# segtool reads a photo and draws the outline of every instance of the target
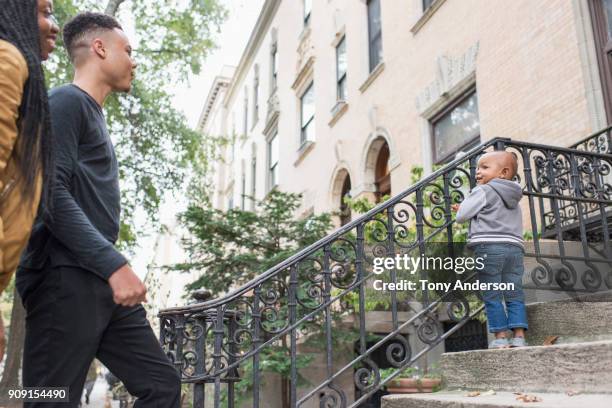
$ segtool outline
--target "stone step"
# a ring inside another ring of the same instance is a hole
[[[612,301],[599,301],[593,298],[585,300],[571,300],[537,303],[527,305],[527,320],[530,328],[526,333],[527,342],[531,345],[542,345],[547,336],[558,336],[557,344],[612,339]]]
[[[612,393],[612,339],[603,341],[591,342],[490,350],[478,350],[443,354],[440,360],[440,368],[446,388],[452,389],[461,388],[487,390],[554,392],[565,392],[569,390],[592,393]]]
[[[531,284],[526,286],[524,283],[525,304],[550,302],[566,300],[571,300],[575,301],[595,299],[601,301],[607,301],[612,302],[612,291],[606,288],[597,291],[593,293],[585,291],[564,290],[559,288],[539,288]]]
[[[521,407],[540,408],[608,408],[612,406],[612,394],[581,394],[570,396],[564,393],[527,393],[531,395],[536,395],[543,401],[526,403],[515,399],[517,395],[511,392],[498,392],[494,395],[482,395],[475,397],[468,397],[466,391],[441,391],[430,394],[419,394],[391,395],[383,397],[381,407],[386,408],[509,408]]]

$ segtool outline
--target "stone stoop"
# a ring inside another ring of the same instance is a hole
[[[612,293],[605,292],[528,304],[527,308],[529,328],[526,334],[530,347],[495,350],[478,350],[443,354],[440,363],[444,390],[431,394],[413,394],[384,396],[382,408],[475,408],[514,407],[597,408],[612,407]],[[543,401],[526,403],[516,399],[516,391],[538,396]],[[495,391],[495,395],[481,395],[468,398],[466,390]],[[554,345],[542,346],[543,342],[549,336],[559,336]],[[566,395],[568,391],[578,392],[578,395]],[[544,292],[540,297],[556,295]],[[567,293],[559,293],[563,296],[573,296]]]
[[[444,390],[430,394],[391,395],[383,397],[382,408],[489,408],[500,407],[511,408],[515,407],[596,408],[612,407],[612,371],[610,367],[612,360],[612,340],[590,342],[491,350],[478,350],[443,354],[440,363],[440,369],[442,373]],[[527,403],[517,400],[515,392],[525,393],[538,396],[543,401],[535,403]],[[495,395],[481,395],[470,398],[465,390],[495,391]],[[570,391],[578,395],[567,395]]]
[[[444,385],[449,388],[461,388],[487,390],[558,392],[564,393],[569,390],[593,393],[612,393],[612,340],[565,344],[546,346],[534,346],[495,350],[481,350],[442,354],[440,364]]]
[[[571,396],[561,393],[530,393],[530,395],[537,395],[543,401],[526,403],[515,399],[517,395],[511,392],[498,392],[494,395],[482,395],[474,397],[468,397],[466,391],[458,390],[454,391],[443,391],[430,394],[403,394],[391,395],[383,397],[381,407],[386,408],[520,408],[608,408],[612,406],[612,394],[582,394]]]
[[[547,336],[559,336],[555,344],[605,340],[612,340],[612,303],[606,295],[606,301],[602,301],[596,297],[592,297],[573,300],[565,300],[549,302],[535,303],[527,305],[527,320],[530,328],[526,333],[526,339],[530,345],[542,345]]]

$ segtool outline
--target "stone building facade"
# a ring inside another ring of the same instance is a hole
[[[199,125],[204,137],[224,136],[232,139],[215,168],[214,205],[223,210],[234,206],[250,208],[249,195],[262,199],[273,188],[304,194],[303,213],[340,210],[343,195],[378,197],[399,192],[409,186],[411,166],[423,166],[427,172],[477,143],[499,136],[522,140],[567,146],[608,123],[594,24],[592,6],[587,0],[508,1],[504,0],[334,0],[292,1],[266,0],[234,75],[221,75],[211,88]]]

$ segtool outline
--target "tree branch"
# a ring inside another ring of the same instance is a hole
[[[119,7],[125,0],[109,0],[104,13],[112,16],[115,16]]]

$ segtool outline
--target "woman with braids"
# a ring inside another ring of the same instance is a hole
[[[41,62],[47,59],[54,48],[59,29],[53,17],[53,0],[0,0],[0,293],[6,288],[18,264],[19,256],[27,243],[40,200],[47,202],[50,195],[51,163],[51,130],[46,88]],[[0,362],[3,358],[5,345],[4,326],[0,315]]]

